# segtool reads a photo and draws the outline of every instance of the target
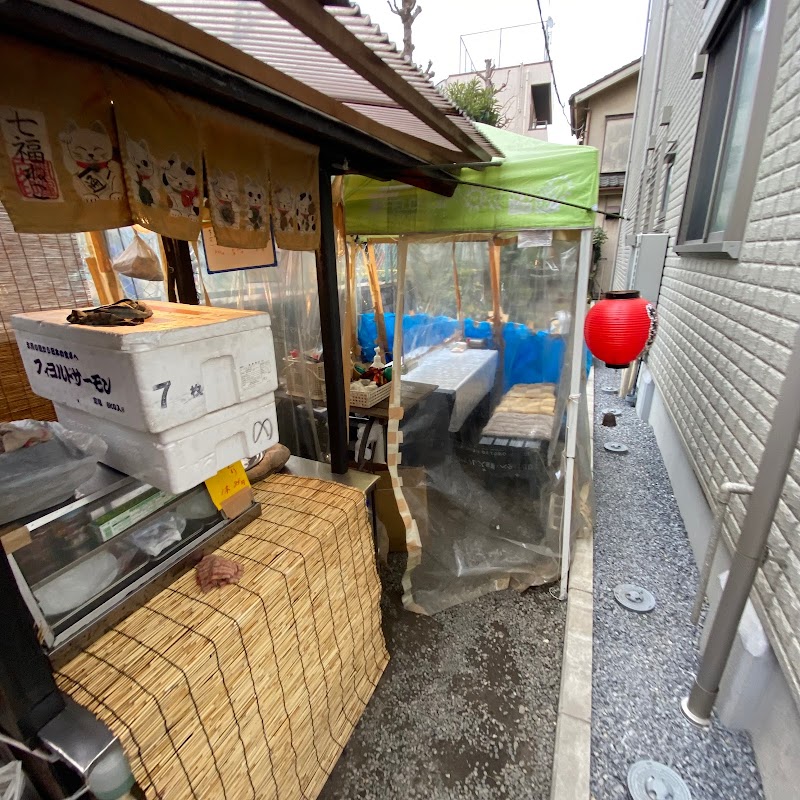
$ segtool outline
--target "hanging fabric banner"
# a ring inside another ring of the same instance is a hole
[[[108,72],[109,82],[114,100],[114,110],[120,141],[128,199],[134,221],[164,236],[196,242],[200,234],[200,214],[203,203],[202,154],[198,126],[184,98],[178,95],[116,72]]]
[[[269,205],[269,175],[267,165],[268,150],[265,146],[269,133],[267,129],[236,116],[208,106],[196,104],[196,113],[200,123],[211,221],[217,244],[224,247],[252,249],[263,249],[271,244]]]
[[[6,37],[0,37],[0,163],[0,196],[17,233],[69,233],[120,227],[130,224],[130,214],[125,193],[110,96],[97,66],[71,56]]]
[[[272,212],[276,243],[281,249],[310,251],[318,249],[320,240],[320,228],[318,198],[319,172],[318,159],[319,149],[271,131],[269,145],[272,198]]]

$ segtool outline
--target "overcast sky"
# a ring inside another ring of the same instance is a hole
[[[541,0],[545,19],[553,17],[552,52],[556,80],[561,97],[568,109],[568,98],[572,93],[642,55],[648,4],[646,0]],[[461,36],[481,31],[538,22],[537,0],[417,0],[422,11],[413,25],[414,61],[424,67],[432,58],[436,81],[462,70],[465,56],[459,40]],[[501,66],[544,59],[541,26],[504,30],[502,47],[497,33],[464,37],[470,55],[478,68],[482,68],[485,58],[501,56]],[[398,17],[389,11],[386,0],[356,0],[363,13],[369,14],[398,45],[402,47],[402,26]],[[550,138],[554,141],[571,141],[567,123],[554,98],[554,123]]]

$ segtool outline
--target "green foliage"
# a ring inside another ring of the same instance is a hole
[[[592,247],[592,262],[595,267],[602,255],[602,245],[607,241],[608,237],[604,229],[596,226],[593,230]]]
[[[447,98],[468,117],[477,122],[484,123],[499,128],[503,128],[508,121],[502,113],[502,109],[497,96],[498,90],[492,85],[486,85],[477,77],[467,82],[455,82],[447,85],[444,90]]]

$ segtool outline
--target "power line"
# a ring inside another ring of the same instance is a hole
[[[556,97],[566,121],[572,134],[576,136],[580,136],[581,131],[577,129],[573,128],[572,122],[567,113],[559,92],[556,80],[549,44],[549,38],[545,24],[541,4],[541,0],[536,0],[540,21],[543,29],[545,49],[553,81]]]

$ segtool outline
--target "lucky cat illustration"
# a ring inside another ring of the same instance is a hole
[[[73,177],[73,183],[78,194],[85,202],[95,202],[99,200],[118,200],[123,198],[123,187],[120,163],[114,159],[113,143],[102,121],[96,120],[87,128],[80,127],[73,121],[69,122],[66,130],[59,135],[65,167]]]
[[[294,208],[294,200],[292,192],[289,188],[284,187],[276,192],[274,196],[274,203],[278,218],[278,227],[280,231],[295,231],[295,222],[293,214]]]
[[[159,196],[156,186],[158,180],[156,163],[151,154],[147,143],[143,140],[135,141],[127,137],[126,142],[127,159],[125,164],[129,179],[130,185],[135,187],[135,193],[141,203],[146,206],[152,206],[158,204]]]
[[[299,195],[297,210],[297,227],[299,231],[306,232],[316,231],[316,208],[310,195],[304,192]]]
[[[254,231],[263,229],[265,224],[264,213],[263,209],[266,198],[266,193],[264,187],[254,182],[247,175],[245,178],[245,199],[247,207],[247,214],[246,229]]]
[[[217,169],[210,178],[210,186],[212,198],[211,208],[216,223],[225,227],[238,227],[239,207],[239,196],[238,179],[233,172],[223,173]]]
[[[177,154],[173,154],[161,165],[162,171],[162,182],[166,189],[167,198],[171,216],[175,216],[192,218],[199,215],[200,200],[197,185],[197,174],[192,164],[182,161]]]

